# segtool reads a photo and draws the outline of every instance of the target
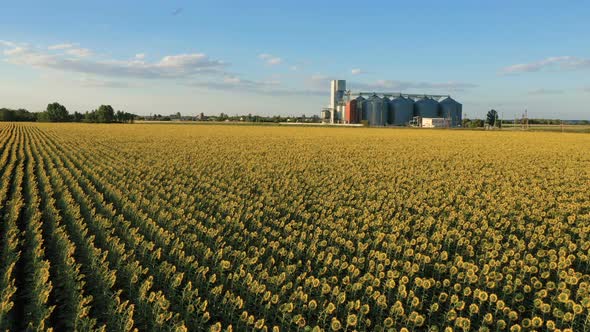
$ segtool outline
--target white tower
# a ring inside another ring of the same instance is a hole
[[[339,110],[338,105],[344,100],[344,96],[346,88],[346,80],[332,80],[331,83],[330,107],[331,113],[331,123],[334,123],[335,117],[336,119],[336,114]]]

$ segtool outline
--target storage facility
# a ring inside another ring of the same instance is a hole
[[[449,120],[445,118],[429,118],[417,117],[416,124],[418,126],[424,128],[445,128],[450,127],[450,120]]]
[[[416,119],[420,120],[420,127],[447,127],[460,127],[462,120],[462,104],[447,95],[412,94],[384,92],[354,92],[346,89],[346,80],[333,80],[331,83],[330,106],[323,109],[321,115],[323,122],[335,124],[365,124],[369,126],[402,126],[417,125]],[[423,122],[426,126],[421,125]]]

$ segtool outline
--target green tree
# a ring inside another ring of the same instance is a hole
[[[91,111],[87,111],[84,115],[84,122],[88,122],[93,123],[97,122],[96,111],[97,110],[93,110]]]
[[[19,109],[15,111],[15,115],[16,121],[36,121],[36,114],[28,111],[29,110],[23,109]]]
[[[0,121],[14,121],[15,119],[15,113],[14,111],[10,109],[9,109],[4,108],[0,109]]]
[[[494,127],[497,126],[498,114],[496,110],[493,109],[489,111],[486,116],[486,123],[489,125]]]
[[[50,122],[50,119],[48,114],[47,111],[42,111],[44,112],[39,112],[37,115],[37,121],[42,122]]]
[[[473,124],[473,126],[471,127],[477,128],[484,127],[484,121],[481,119],[477,119],[472,122]]]
[[[65,122],[69,120],[69,114],[65,106],[62,105],[56,102],[49,104],[48,105],[46,110],[48,119],[51,122]]]
[[[83,118],[84,120],[84,116],[83,114],[76,111],[71,117],[71,120],[74,122],[82,122]]]
[[[110,123],[114,121],[115,115],[114,109],[109,105],[101,105],[96,112],[97,120],[98,122],[103,123]]]

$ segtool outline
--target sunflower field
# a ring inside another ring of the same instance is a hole
[[[156,124],[1,124],[0,132],[0,331],[533,331],[590,331],[590,134],[432,130]]]

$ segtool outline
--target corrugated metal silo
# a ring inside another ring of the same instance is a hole
[[[401,126],[406,125],[412,120],[414,108],[414,101],[409,98],[405,98],[401,95],[392,99],[389,104],[389,123],[395,125]]]
[[[462,104],[456,101],[449,96],[447,97],[443,97],[439,102],[440,113],[442,117],[447,119],[451,118],[451,126],[455,127],[460,125],[462,121]]]
[[[361,121],[369,121],[370,113],[369,115],[371,108],[372,110],[370,98],[363,100],[363,102],[361,104]]]
[[[382,98],[381,98],[376,95],[374,95],[367,99],[365,104],[366,106],[366,112],[368,121],[370,126],[384,126],[386,121],[387,111],[387,107],[384,103]]]
[[[386,96],[385,95],[382,99],[383,103],[383,125],[388,125],[392,124],[389,122],[389,109],[390,99]]]
[[[356,100],[355,121],[354,123],[360,123],[363,119],[363,115],[365,104],[365,97],[364,99],[361,95],[354,99]]]
[[[357,119],[357,103],[356,99],[351,99],[353,100],[349,100],[346,104],[345,115],[345,122],[348,123],[356,123]]]
[[[439,106],[437,101],[426,96],[425,97],[417,99],[414,104],[414,112],[416,116],[420,116],[426,118],[436,118],[440,116],[438,110]]]

